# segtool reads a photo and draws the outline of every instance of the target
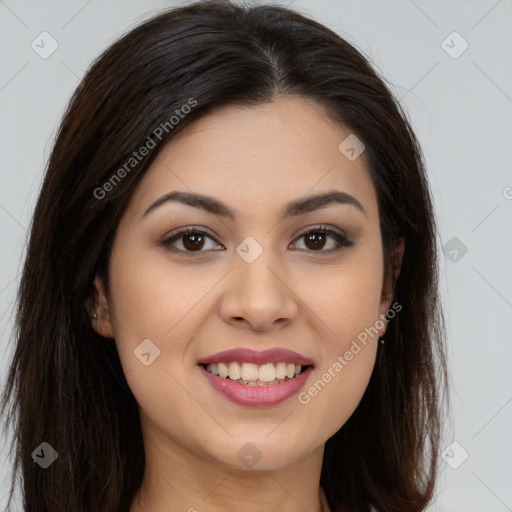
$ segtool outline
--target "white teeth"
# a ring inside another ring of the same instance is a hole
[[[262,365],[258,365],[251,363],[228,362],[230,363],[206,364],[206,370],[215,375],[245,384],[251,386],[273,385],[284,381],[286,378],[291,379],[299,375],[302,370],[303,366],[290,363],[280,362],[276,364],[269,363]]]
[[[235,362],[231,362],[229,365],[229,378],[232,380],[236,380],[240,379],[240,366]]]
[[[286,363],[278,363],[275,368],[276,368],[275,373],[275,378],[278,379],[284,379],[286,376]]]
[[[258,367],[256,364],[250,363],[243,363],[241,367],[241,378],[245,381],[257,381],[258,379],[259,372]]]
[[[219,375],[220,377],[225,378],[228,376],[229,371],[227,365],[223,363],[218,363],[218,367]]]
[[[276,373],[274,365],[270,363],[269,363],[259,367],[259,378],[258,376],[259,381],[264,382],[270,382],[276,379]]]

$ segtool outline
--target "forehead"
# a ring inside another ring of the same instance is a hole
[[[166,144],[148,170],[134,198],[134,203],[142,208],[157,197],[174,189],[205,194],[222,198],[239,211],[264,204],[279,204],[311,194],[337,189],[358,197],[370,214],[376,214],[376,194],[365,163],[364,154],[352,161],[338,147],[349,137],[353,137],[349,129],[331,120],[321,105],[310,100],[295,96],[279,96],[271,102],[252,107],[228,106],[219,108],[193,122]]]

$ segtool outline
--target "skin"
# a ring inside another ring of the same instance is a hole
[[[391,306],[389,275],[385,277],[376,193],[362,156],[350,162],[337,148],[351,131],[329,120],[320,105],[296,96],[278,96],[272,102],[255,107],[222,107],[186,127],[162,149],[136,190],[118,228],[111,256],[108,289],[97,277],[93,328],[104,337],[114,338],[128,383],[139,404],[146,459],[144,482],[131,507],[131,512],[180,510],[205,512],[228,511],[320,511],[319,485],[324,443],[348,420],[362,398],[373,369],[377,348],[376,336],[307,404],[300,403],[296,395],[280,405],[262,408],[236,405],[217,393],[200,372],[196,361],[216,352],[237,347],[291,349],[314,360],[314,370],[303,390],[307,389],[343,355],[362,331],[373,325]],[[366,213],[351,205],[334,203],[295,217],[282,219],[283,206],[292,201],[336,189],[356,197]],[[222,201],[236,212],[235,221],[173,200],[144,213],[154,201],[173,190],[205,194]],[[161,243],[180,227],[200,227],[214,237],[206,240],[201,252],[187,251],[182,237],[167,247]],[[343,232],[354,245],[329,253],[339,242],[327,235],[324,244],[307,245],[303,229],[323,226]],[[160,349],[160,356],[146,367],[133,354],[138,345],[148,337]],[[235,250],[248,235],[254,238],[264,251],[253,263],[246,263]],[[236,454],[250,441],[262,456],[252,468],[245,467]],[[395,254],[399,266],[403,252],[403,245]]]

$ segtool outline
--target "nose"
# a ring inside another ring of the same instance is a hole
[[[272,251],[266,250],[253,263],[247,263],[236,255],[235,267],[228,277],[225,283],[225,289],[220,302],[220,315],[224,321],[238,328],[250,329],[254,331],[271,331],[279,329],[293,322],[299,311],[298,299],[289,283],[285,271],[267,256]]]

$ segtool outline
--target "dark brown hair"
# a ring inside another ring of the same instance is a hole
[[[377,193],[386,269],[391,272],[391,253],[398,240],[405,239],[405,255],[393,295],[403,309],[390,323],[366,392],[353,415],[326,444],[321,482],[333,511],[362,512],[369,504],[381,512],[423,511],[433,495],[437,466],[446,379],[442,314],[438,306],[436,246],[437,239],[433,210],[420,148],[403,110],[362,54],[333,31],[293,11],[274,6],[241,7],[222,0],[210,0],[167,11],[140,25],[112,45],[95,61],[73,95],[57,135],[31,225],[29,245],[19,291],[15,333],[16,345],[2,401],[2,412],[14,430],[15,475],[20,473],[25,512],[126,512],[144,476],[144,451],[136,401],[128,386],[113,342],[107,342],[93,331],[84,303],[91,293],[94,276],[107,277],[108,262],[118,223],[138,182],[165,143],[188,124],[223,104],[258,106],[281,94],[299,95],[323,106],[332,118],[350,129],[365,145],[367,167]],[[104,193],[106,184],[159,127],[193,98],[194,107],[156,141],[157,146]],[[44,471],[34,462],[30,454],[44,441],[56,449],[59,459]]]

